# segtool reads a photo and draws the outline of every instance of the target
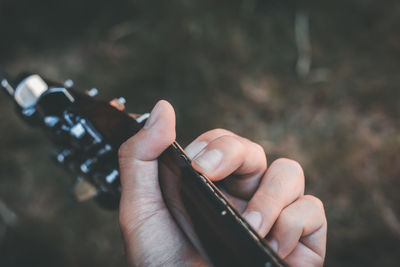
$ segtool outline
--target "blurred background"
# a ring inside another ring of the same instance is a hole
[[[328,220],[328,242],[326,266],[398,266],[400,261],[400,122],[399,118],[400,106],[400,2],[393,0],[281,1],[245,0],[188,0],[148,1],[114,0],[61,1],[0,0],[0,66],[14,76],[22,71],[32,71],[60,81],[70,78],[82,89],[96,87],[100,90],[99,98],[106,99],[122,96],[126,98],[128,111],[138,113],[148,112],[158,99],[167,99],[174,105],[177,115],[178,139],[184,146],[204,131],[217,127],[227,128],[259,143],[264,147],[270,162],[278,157],[290,157],[300,162],[305,169],[307,193],[314,194],[324,201]],[[50,160],[51,144],[40,129],[32,129],[18,118],[9,99],[2,94],[0,104],[0,266],[120,266],[125,264],[123,246],[116,212],[101,210],[94,202],[76,203],[69,193],[73,179]]]

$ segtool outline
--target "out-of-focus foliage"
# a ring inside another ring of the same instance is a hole
[[[101,98],[126,96],[128,111],[140,113],[148,111],[158,99],[165,98],[176,107],[179,139],[185,144],[202,132],[215,127],[228,128],[263,145],[270,161],[281,156],[294,158],[303,165],[307,177],[307,191],[320,197],[325,204],[329,227],[327,259],[327,266],[396,266],[400,260],[398,249],[400,245],[400,130],[399,120],[400,76],[400,3],[396,1],[284,1],[239,0],[105,1],[2,0],[0,4],[0,65],[12,74],[28,70],[56,79],[73,78],[81,88],[99,87]],[[92,203],[76,204],[68,194],[71,178],[51,163],[48,156],[52,148],[42,132],[29,128],[12,112],[13,107],[7,97],[0,97],[0,202],[17,215],[18,222],[13,226],[0,222],[0,266],[115,266],[124,264],[124,254],[117,221],[117,213],[102,211]],[[307,17],[311,50],[311,70],[304,76],[297,75],[295,67],[298,54],[295,32],[296,13]]]

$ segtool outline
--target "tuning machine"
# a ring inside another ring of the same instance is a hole
[[[56,161],[61,164],[65,164],[71,160],[73,154],[71,149],[63,149],[54,152],[53,156]]]
[[[8,80],[4,77],[3,77],[0,84],[3,88],[9,95],[9,96],[13,97],[15,92],[14,88],[9,84]]]
[[[92,88],[88,90],[87,89],[86,93],[88,96],[93,97],[97,96],[99,92],[97,88]]]
[[[126,99],[122,97],[118,97],[120,98],[115,98],[109,102],[110,105],[121,111],[124,111],[125,109]]]
[[[65,80],[63,84],[65,88],[69,89],[67,88],[71,88],[75,85],[74,84],[73,80],[69,79]]]
[[[78,117],[73,114],[64,114],[64,119],[68,122],[69,126],[69,132],[71,139],[72,137],[71,143],[78,147],[83,148],[86,150],[90,149],[97,145],[102,143],[103,139],[102,137],[92,126],[86,119]]]

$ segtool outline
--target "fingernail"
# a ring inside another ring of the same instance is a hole
[[[278,243],[276,239],[272,238],[271,238],[268,243],[269,243],[269,245],[271,248],[272,249],[277,253],[278,251]]]
[[[157,120],[157,119],[161,113],[161,111],[162,109],[160,104],[156,104],[156,105],[151,112],[149,117],[146,121],[145,125],[143,127],[144,129],[148,129],[148,128],[152,127]]]
[[[262,217],[260,212],[256,211],[247,211],[243,213],[243,216],[247,221],[254,229],[254,230],[258,231],[261,225],[262,221]]]
[[[192,159],[207,146],[207,142],[201,141],[197,141],[193,143],[191,143],[187,148],[186,146],[185,152],[190,159]]]
[[[194,158],[194,160],[201,170],[199,171],[202,171],[206,173],[216,169],[222,161],[223,155],[221,151],[216,149],[212,149],[210,150],[204,150]]]

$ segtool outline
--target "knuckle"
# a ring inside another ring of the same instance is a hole
[[[244,144],[238,139],[238,137],[230,135],[223,135],[221,136],[220,136],[214,140],[209,144],[209,147],[230,148],[234,148],[230,150],[232,153],[239,154],[243,153],[243,152],[245,148]],[[221,149],[224,150],[226,149]]]
[[[304,175],[303,169],[299,162],[296,161],[291,159],[285,158],[280,158],[276,160],[276,164],[284,165],[286,167],[290,167],[292,171],[296,172],[298,174]]]
[[[254,145],[256,151],[257,151],[256,153],[261,157],[262,157],[263,160],[265,164],[265,168],[267,164],[267,157],[264,149],[261,145],[254,142],[252,142]]]
[[[267,163],[267,156],[264,149],[261,145],[243,137],[237,137],[238,139],[242,144],[243,150],[246,154],[247,162],[250,166],[256,166],[256,169],[260,171],[265,172],[266,169],[268,164]]]
[[[287,192],[290,196],[291,202],[298,198],[304,195],[305,182],[303,170],[298,162],[285,158],[281,158],[274,161],[269,168],[266,175],[267,175],[269,183],[273,185],[280,190],[276,191],[283,192]]]
[[[213,129],[207,132],[208,133],[212,133],[214,135],[233,135],[233,132],[230,131],[222,128],[217,128]]]
[[[253,152],[258,154],[257,155],[261,156],[266,157],[266,153],[265,152],[264,147],[257,143],[253,141],[243,137],[240,137],[240,140],[246,145],[251,146],[251,151],[255,151]]]
[[[123,143],[121,145],[118,149],[117,153],[119,159],[123,159],[132,157],[135,153],[135,144],[138,139],[137,139],[136,135],[133,135]]]
[[[275,160],[273,164],[276,165],[280,166],[283,169],[287,169],[292,174],[291,176],[296,178],[300,178],[303,183],[304,183],[304,173],[303,169],[300,164],[296,161],[291,159],[285,158],[280,158],[276,160]]]
[[[124,158],[126,154],[127,149],[127,145],[125,141],[119,148],[118,151],[118,158]]]
[[[265,153],[266,154],[264,149],[260,144],[253,142],[252,142],[254,145],[256,149],[259,153],[264,155],[265,157]]]
[[[317,208],[319,212],[324,213],[324,205],[322,201],[318,198],[312,195],[305,195],[304,198],[308,200],[313,206]]]
[[[256,200],[252,202],[257,203],[262,206],[263,206],[267,203],[268,203],[268,207],[274,207],[280,210],[284,207],[285,204],[281,197],[278,195],[272,194],[263,190],[258,190],[254,197],[254,200]]]
[[[292,228],[292,226],[294,226],[298,227],[303,225],[302,219],[304,218],[301,216],[296,216],[296,214],[290,210],[284,209],[279,217],[279,219],[280,223],[290,228]]]
[[[120,159],[127,158],[129,156],[128,152],[129,154],[130,148],[131,146],[129,140],[131,139],[129,139],[126,141],[119,147],[118,152],[118,158]]]
[[[215,140],[218,140],[219,142],[228,143],[233,143],[242,144],[239,139],[235,136],[229,135],[222,135]]]
[[[217,128],[210,130],[206,132],[201,135],[200,135],[198,139],[202,140],[204,139],[210,141],[219,137],[226,135],[234,136],[236,135],[232,132],[228,130],[220,128]]]

